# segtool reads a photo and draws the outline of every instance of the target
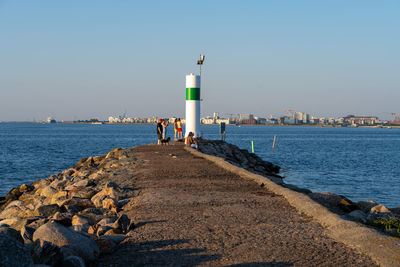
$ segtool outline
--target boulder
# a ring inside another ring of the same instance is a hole
[[[366,220],[371,222],[380,221],[390,221],[392,218],[391,213],[384,212],[382,213],[375,212],[371,212],[367,214]]]
[[[42,180],[38,180],[32,183],[31,186],[35,187],[34,188],[34,190],[37,190],[46,186],[49,184],[50,184],[50,182],[40,179]]]
[[[54,222],[48,222],[37,229],[34,234],[33,239],[35,241],[41,239],[52,243],[60,247],[66,246],[74,250],[81,257],[86,261],[93,261],[99,254],[99,250],[95,242],[92,240],[61,225]]]
[[[117,212],[118,210],[118,202],[115,198],[109,197],[107,196],[102,202],[102,206],[104,209],[108,209]]]
[[[71,221],[72,226],[77,225],[88,224],[89,226],[89,219],[83,216],[78,215],[74,215],[72,218],[72,223]]]
[[[70,228],[70,229],[75,231],[77,232],[88,233],[90,226],[89,224],[82,224],[78,225],[74,225],[68,228]]]
[[[360,207],[360,208],[363,212],[368,213],[372,207],[377,206],[375,205],[379,205],[374,201],[370,200],[366,200],[364,201],[360,201],[357,203]]]
[[[105,192],[101,191],[100,192],[94,195],[91,199],[91,200],[95,207],[100,208],[98,207],[102,207],[102,202],[107,196],[103,193]]]
[[[73,255],[65,258],[62,263],[61,267],[86,267],[84,260],[81,257]]]
[[[95,235],[97,233],[98,227],[97,225],[91,225],[88,230],[88,232],[87,230],[88,234],[92,234]]]
[[[119,235],[123,234],[122,230],[117,228],[112,228],[108,230],[104,233],[104,235],[108,235],[110,236],[115,235]],[[99,235],[99,230],[98,232],[98,237]]]
[[[73,205],[61,205],[61,209],[64,210],[68,213],[75,214],[81,211],[81,210],[77,205],[71,204]]]
[[[102,215],[106,212],[107,212],[109,211],[102,208],[87,208],[83,210],[80,213],[80,214],[85,215],[87,214]]]
[[[5,197],[5,200],[10,201],[17,200],[22,194],[22,193],[18,187],[11,189],[7,194]]]
[[[34,186],[30,185],[22,184],[19,189],[20,192],[30,191],[34,190]]]
[[[59,212],[57,212],[51,217],[51,221],[52,220],[64,226],[68,227],[72,225],[72,220],[73,214],[68,212],[63,213]]]
[[[101,253],[104,254],[108,254],[112,252],[116,249],[117,245],[114,241],[108,238],[104,237],[100,237],[100,238],[95,239],[95,241],[100,250]]]
[[[33,267],[34,263],[30,253],[28,249],[22,243],[7,235],[3,233],[0,233],[0,265],[10,267]]]
[[[3,219],[5,220],[0,220],[0,225],[4,225],[3,224],[7,225],[16,230],[18,231],[22,228],[21,227],[31,222],[28,222],[28,219],[26,219],[18,217],[13,217],[15,218]]]
[[[68,182],[68,180],[56,180],[50,183],[50,187],[52,187],[56,189],[57,190],[62,190]]]
[[[70,176],[74,174],[76,170],[74,169],[75,167],[74,165],[74,167],[63,171],[62,174],[62,175],[64,178]],[[80,160],[77,165],[80,164]],[[85,158],[84,160],[86,160]]]
[[[78,215],[82,216],[88,219],[89,223],[89,225],[93,225],[95,224],[103,218],[104,216],[103,214],[99,215],[94,213],[91,213],[86,210],[85,210],[81,212],[80,211]]]
[[[116,220],[116,218],[104,218],[100,220],[97,224],[99,226],[108,226],[112,227],[113,224]]]
[[[91,179],[84,179],[86,180],[82,180],[73,184],[74,187],[82,187],[95,186],[96,184],[95,180]]]
[[[63,206],[63,202],[64,204],[66,200],[70,199],[70,197],[66,196],[60,196],[62,197],[55,198],[51,198],[50,202],[47,203],[50,204],[56,204],[61,207]]]
[[[22,238],[24,243],[32,243],[33,241],[33,236],[35,229],[32,227],[26,226],[26,225],[22,227],[20,231],[20,235]]]
[[[121,215],[120,215],[118,219],[113,223],[112,227],[115,229],[119,229],[121,232],[122,233],[126,233],[130,230],[129,228],[131,224],[130,220],[127,215],[123,214]]]
[[[57,212],[59,212],[61,211],[59,206],[56,204],[51,204],[49,205],[43,205],[39,207],[34,211],[34,215],[37,216],[51,217],[52,216]]]
[[[105,158],[107,159],[111,158],[115,158],[118,159],[119,155],[119,153],[118,152],[122,149],[118,147],[108,153],[107,154]]]
[[[94,208],[95,206],[91,200],[89,199],[85,199],[73,197],[73,198],[68,199],[61,203],[60,202],[61,206],[68,205],[74,205],[81,210],[88,208]]]
[[[370,210],[371,213],[390,213],[391,211],[383,205],[377,205],[373,207]]]
[[[51,204],[55,204],[57,199],[67,197],[68,194],[67,191],[60,190],[62,191],[59,191],[52,195],[48,197],[47,197],[45,201]]]
[[[321,192],[317,192],[313,193],[310,193],[309,196],[316,201],[324,205],[327,205],[333,207],[337,207],[341,202],[343,198],[339,195],[332,193],[328,192],[324,192],[320,193]]]
[[[392,208],[390,209],[392,213],[399,217],[400,217],[400,207],[395,207],[397,208]]]
[[[77,187],[73,189],[70,190],[69,194],[72,197],[74,197],[86,199],[91,199],[96,193],[96,192],[93,188],[87,187]]]
[[[113,227],[109,226],[99,226],[97,229],[96,235],[98,236],[102,236],[103,235]]]
[[[52,266],[57,266],[62,263],[63,257],[59,247],[52,243],[47,241],[38,239],[34,242],[31,250],[33,259],[36,264],[46,264]]]
[[[42,218],[38,219],[26,225],[30,227],[31,227],[35,229],[39,228],[39,227],[48,222],[48,219],[46,218]]]
[[[50,186],[46,186],[37,190],[37,194],[40,194],[38,195],[43,196],[47,198],[48,197],[53,195],[57,193],[57,190],[54,188]]]
[[[4,208],[6,209],[14,206],[19,208],[23,208],[24,204],[25,203],[21,200],[14,200],[8,203],[7,204]]]
[[[366,223],[366,217],[367,217],[366,213],[365,213],[361,210],[355,210],[351,212],[347,215],[350,217],[354,220],[364,223]]]
[[[343,197],[341,201],[338,205],[339,208],[343,211],[348,213],[356,210],[360,210],[360,206],[358,204],[354,203],[350,200],[344,197]]]
[[[7,226],[0,226],[0,233],[4,234],[12,238],[21,243],[24,243],[24,241],[21,236],[19,232],[16,230]]]
[[[6,219],[18,217],[26,217],[26,213],[27,209],[25,208],[21,208],[16,206],[12,206],[8,208],[7,208],[0,213],[0,220],[2,219]]]

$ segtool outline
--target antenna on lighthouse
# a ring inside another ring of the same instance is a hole
[[[199,73],[200,77],[201,75],[201,68],[203,64],[205,57],[205,56],[201,54],[200,57],[199,61],[198,59],[197,61],[197,65],[199,65],[200,70]]]

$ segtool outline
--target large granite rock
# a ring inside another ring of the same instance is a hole
[[[43,205],[37,208],[34,213],[35,216],[39,216],[50,217],[54,215],[55,213],[60,212],[60,207],[56,204],[52,204],[48,205]]]
[[[325,205],[333,207],[337,207],[341,202],[343,198],[339,195],[333,193],[327,192],[317,192],[313,193],[310,193],[309,196],[316,201],[322,204],[323,205]]]
[[[47,241],[38,239],[34,242],[31,250],[34,261],[37,264],[46,264],[52,266],[57,266],[62,263],[63,257],[59,247],[52,243]]]
[[[39,239],[47,241],[53,243],[59,247],[63,247],[65,246],[70,248],[77,252],[78,255],[88,262],[93,261],[100,253],[99,249],[94,241],[88,238],[81,234],[75,232],[61,225],[54,222],[48,222],[40,227],[36,230],[33,236],[33,240],[35,241]]]
[[[121,232],[122,233],[126,233],[130,230],[132,230],[134,226],[131,222],[127,215],[123,214],[113,223],[112,227],[115,229],[119,229]]]
[[[19,232],[16,230],[7,226],[0,226],[0,233],[7,235],[12,238],[21,243],[24,243],[24,241],[21,236]]]
[[[26,247],[22,243],[7,235],[3,233],[0,233],[0,266],[13,267],[33,267],[34,263],[30,253]]]
[[[359,205],[361,210],[366,213],[368,213],[372,207],[376,206],[377,205],[379,204],[374,201],[370,200],[365,200],[363,201],[359,201],[358,204]]]
[[[347,215],[350,217],[354,220],[364,223],[366,223],[366,220],[367,214],[365,213],[361,210],[355,210],[351,212]]]

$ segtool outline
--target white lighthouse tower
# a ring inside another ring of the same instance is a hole
[[[195,137],[200,137],[200,76],[192,73],[186,76],[186,126],[185,137],[188,137],[189,132],[193,132]]]
[[[201,67],[203,64],[205,56],[200,54],[200,59],[196,61],[198,66],[199,64],[200,69],[199,73],[200,75],[196,75],[192,73],[186,76],[186,128],[185,137],[188,137],[189,132],[193,132],[194,137],[200,137],[200,90],[201,71]]]

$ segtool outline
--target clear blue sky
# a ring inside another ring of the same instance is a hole
[[[196,61],[200,53],[206,54],[202,84],[202,117],[214,112],[227,113],[252,113],[260,116],[281,115],[286,108],[320,116],[335,117],[349,114],[362,115],[377,115],[382,118],[391,118],[386,112],[400,112],[400,1],[353,0],[331,1],[134,1],[0,1],[0,121],[43,119],[50,115],[59,120],[99,118],[104,119],[111,115],[119,115],[126,111],[128,116],[185,116],[185,74],[197,71]]]

